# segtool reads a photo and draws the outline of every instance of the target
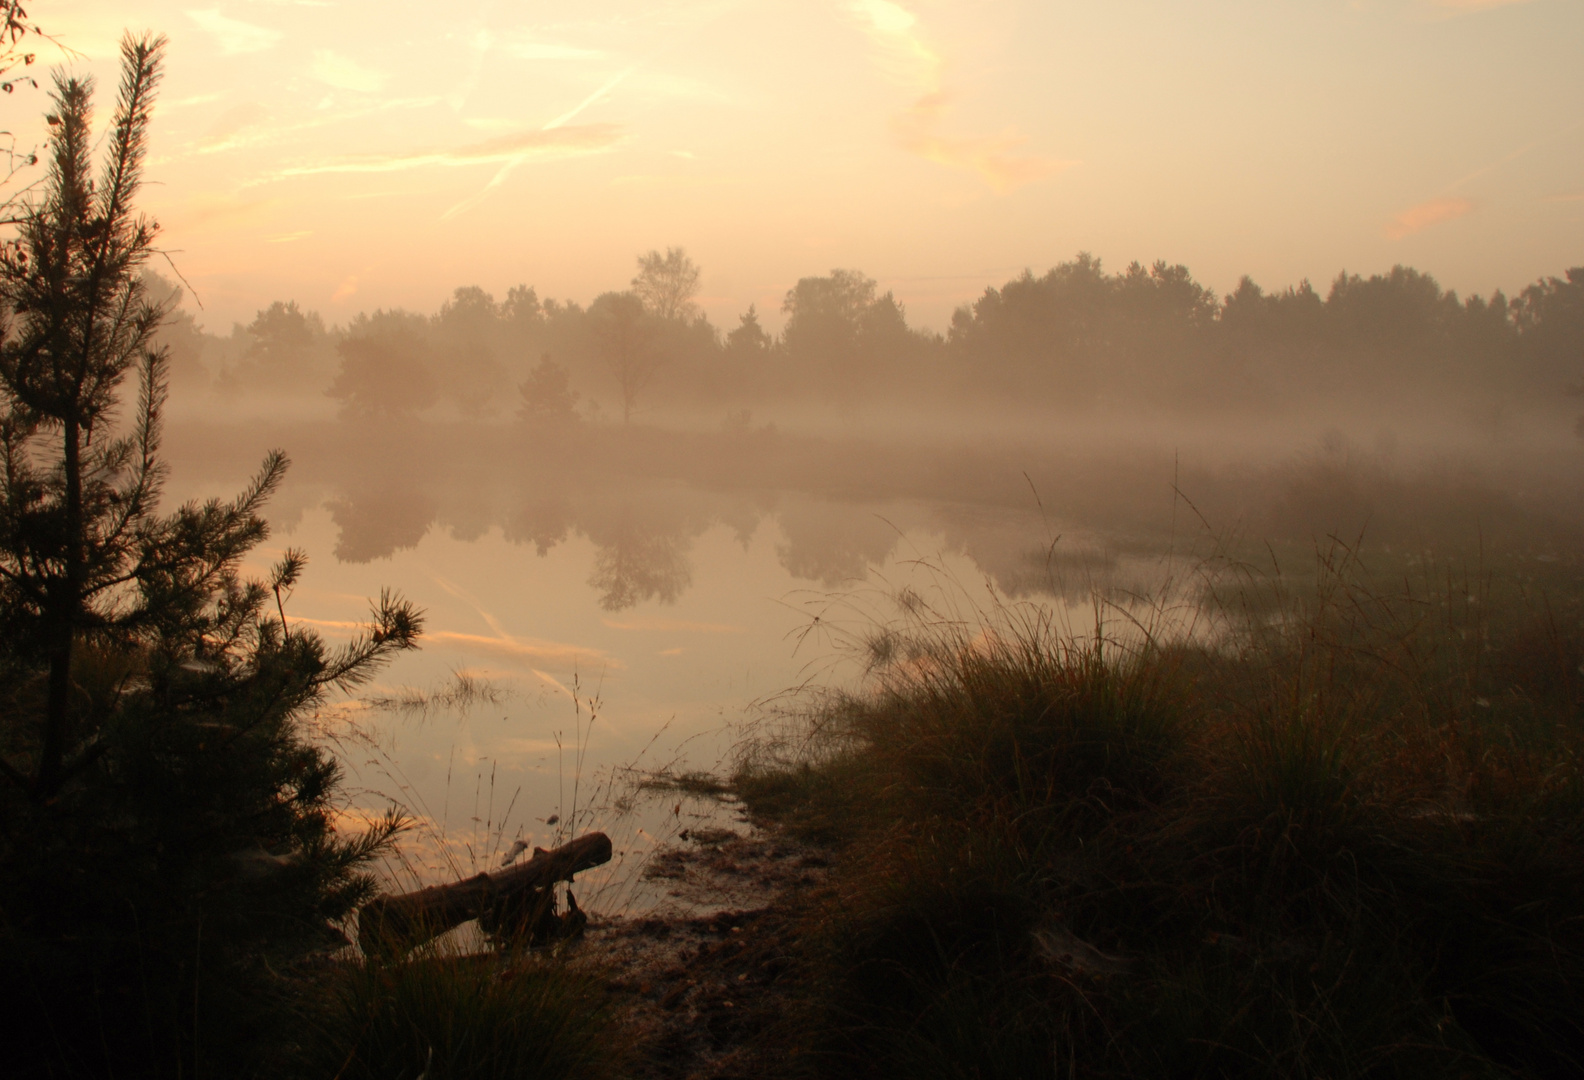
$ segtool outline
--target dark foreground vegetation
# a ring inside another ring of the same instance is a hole
[[[0,1011],[7,1076],[121,1076],[242,1075],[273,1055],[295,1005],[284,972],[344,942],[335,925],[375,891],[367,866],[401,827],[394,813],[351,836],[334,828],[340,765],[312,728],[313,709],[333,690],[356,684],[419,636],[421,616],[398,598],[382,596],[364,633],[337,651],[286,619],[285,601],[304,564],[289,550],[265,582],[241,579],[240,562],[268,533],[260,511],[285,474],[286,458],[274,452],[235,500],[187,504],[167,514],[157,506],[166,468],[159,455],[167,357],[151,340],[165,313],[140,284],[157,229],[134,210],[164,39],[127,39],[122,46],[123,75],[101,168],[90,150],[91,83],[67,76],[55,81],[48,176],[23,206],[17,236],[0,247],[0,956]]]
[[[759,816],[840,851],[833,883],[803,907],[797,990],[803,1009],[775,1030],[792,1076],[1152,1077],[1577,1076],[1584,1067],[1584,801],[1580,614],[1474,572],[1365,566],[1338,549],[1303,589],[1224,563],[1204,586],[1190,635],[1126,633],[1122,642],[1063,631],[1039,608],[1012,607],[971,623],[938,615],[904,595],[902,625],[868,641],[876,681],[869,692],[834,695],[808,717],[752,743],[736,787]]]

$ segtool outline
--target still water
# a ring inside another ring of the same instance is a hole
[[[681,485],[643,491],[582,489],[562,528],[512,531],[511,510],[464,529],[442,508],[420,523],[390,504],[419,496],[389,480],[371,505],[359,487],[309,481],[288,484],[277,497],[272,534],[246,569],[260,576],[288,545],[309,554],[308,571],[285,605],[288,621],[313,628],[332,644],[349,639],[381,589],[398,590],[426,612],[422,649],[397,659],[369,685],[324,710],[318,722],[346,765],[349,825],[395,805],[415,823],[385,871],[392,887],[410,888],[494,868],[516,841],[546,848],[594,827],[611,833],[619,857],[579,891],[584,907],[624,910],[653,901],[636,872],[648,852],[684,828],[729,822],[731,807],[672,791],[639,791],[645,775],[727,770],[747,727],[798,703],[808,687],[848,686],[862,676],[862,642],[891,614],[887,598],[907,586],[955,617],[970,618],[1002,596],[989,566],[1028,592],[1020,567],[1039,561],[1048,524],[1033,505],[1011,508],[916,500],[841,500],[795,492],[723,494]],[[246,474],[192,464],[203,482],[171,490],[177,498],[234,492]]]
[[[1098,450],[1085,431],[1054,430],[1045,443],[946,436],[921,423],[914,439],[813,436],[740,423],[715,431],[589,425],[547,432],[509,425],[311,419],[214,421],[193,414],[170,426],[171,500],[233,496],[270,446],[286,447],[296,464],[268,510],[274,532],[248,570],[260,577],[288,545],[309,555],[308,571],[285,606],[288,620],[314,628],[332,644],[349,639],[382,589],[398,590],[426,612],[424,642],[346,700],[328,703],[317,721],[346,766],[347,826],[395,806],[415,823],[385,870],[391,887],[414,888],[495,867],[516,842],[548,847],[594,827],[611,833],[618,857],[579,889],[584,906],[612,911],[646,903],[635,866],[680,829],[730,820],[731,807],[640,784],[656,774],[727,773],[742,738],[821,687],[853,687],[864,675],[865,644],[900,613],[892,601],[903,589],[922,599],[925,617],[974,626],[1000,604],[1031,599],[1076,633],[1094,633],[1098,589],[1105,633],[1127,636],[1132,616],[1189,620],[1170,632],[1196,632],[1193,543],[1219,552],[1223,535],[1285,536],[1290,557],[1313,559],[1319,537],[1373,535],[1384,550],[1416,551],[1467,535],[1540,551],[1574,530],[1551,519],[1577,499],[1576,465],[1551,470],[1540,453],[1491,455],[1449,471],[1433,446],[1417,467],[1354,451],[1344,440],[1257,470],[1244,465],[1248,450],[1179,452],[1157,432]]]

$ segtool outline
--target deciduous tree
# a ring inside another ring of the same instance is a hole
[[[632,289],[651,313],[664,320],[688,320],[698,315],[698,307],[694,300],[699,291],[700,269],[681,247],[669,247],[664,255],[654,250],[638,257],[639,274],[631,281]]]
[[[593,328],[601,355],[616,380],[622,403],[623,424],[629,423],[639,395],[651,382],[660,364],[660,357],[653,345],[654,333],[649,314],[636,292],[602,294],[589,308],[588,319]]]

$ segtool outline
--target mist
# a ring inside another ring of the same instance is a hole
[[[233,491],[270,447],[287,449],[293,469],[270,511],[276,543],[306,549],[312,564],[286,615],[343,634],[379,588],[397,587],[432,615],[425,653],[396,665],[380,693],[434,693],[456,674],[485,681],[515,702],[441,724],[391,720],[381,766],[362,778],[371,804],[399,797],[454,843],[469,834],[437,806],[502,767],[546,810],[578,692],[596,689],[603,710],[587,763],[609,769],[654,755],[710,769],[728,754],[741,724],[794,687],[862,677],[862,642],[898,589],[926,592],[962,615],[1024,598],[1057,607],[1081,633],[1203,598],[1212,561],[1302,579],[1339,550],[1384,574],[1506,574],[1540,589],[1566,582],[1584,526],[1584,403],[1577,400],[1584,342],[1584,268],[1561,269],[1488,296],[1461,297],[1411,267],[1264,288],[1249,279],[1219,296],[1182,265],[1133,263],[1113,272],[1086,254],[1000,281],[957,310],[943,333],[912,324],[905,306],[860,270],[838,269],[789,281],[779,311],[748,308],[720,327],[695,304],[702,269],[681,246],[635,255],[631,277],[592,297],[559,300],[530,282],[496,294],[467,284],[435,311],[376,309],[335,324],[289,297],[261,302],[254,319],[221,335],[203,328],[170,281],[149,282],[176,307],[162,334],[170,353],[172,495]]]
[[[276,518],[285,527],[315,509],[335,523],[335,559],[356,564],[389,557],[441,532],[466,542],[494,534],[533,558],[581,536],[599,551],[595,602],[610,610],[683,601],[692,575],[688,546],[709,528],[725,527],[745,543],[759,528],[777,528],[788,580],[835,585],[880,564],[910,529],[926,529],[1008,590],[1028,588],[1022,564],[1053,542],[1033,524],[1060,525],[1061,546],[1156,546],[1190,515],[1194,528],[1293,543],[1327,538],[1454,551],[1489,542],[1539,554],[1567,549],[1578,527],[1584,268],[1574,268],[1483,297],[1462,298],[1410,267],[1265,290],[1248,278],[1219,298],[1181,265],[1134,263],[1113,274],[1087,254],[1007,280],[956,311],[945,334],[911,326],[905,307],[858,270],[837,270],[790,283],[773,334],[752,306],[729,327],[715,326],[695,305],[700,269],[681,247],[639,257],[631,283],[579,303],[515,285],[499,299],[477,286],[461,286],[438,311],[374,310],[335,326],[289,299],[274,301],[224,336],[204,331],[185,307],[165,327],[174,386],[169,444],[179,483],[218,488],[240,479],[267,447],[287,447],[296,465]],[[1027,528],[1021,550],[1002,534]]]

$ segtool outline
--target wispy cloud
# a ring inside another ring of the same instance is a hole
[[[604,59],[607,54],[602,50],[591,49],[554,41],[543,40],[524,34],[519,34],[500,42],[501,50],[511,56],[528,61],[584,61]]]
[[[1448,196],[1433,199],[1409,208],[1396,215],[1385,229],[1385,234],[1392,239],[1401,239],[1436,225],[1461,218],[1474,210],[1474,204],[1466,198]]]
[[[177,99],[162,101],[159,106],[163,110],[169,110],[175,108],[181,108],[210,103],[220,100],[223,95],[216,92],[208,92]]]
[[[648,53],[618,72],[572,108],[545,124],[538,135],[548,136],[557,131],[572,131],[571,122],[584,111],[604,100],[619,86],[653,59],[674,44],[688,29],[663,38]],[[447,220],[471,210],[502,185],[517,167],[536,156],[548,156],[535,153],[513,156],[505,159],[491,180],[475,195],[452,206],[441,215],[441,220]],[[583,130],[593,132],[597,129],[608,133],[605,141],[597,146],[585,144],[577,153],[599,152],[614,147],[619,138],[615,125],[585,125]],[[712,18],[726,10],[729,5],[705,4],[689,13],[689,21],[699,15]],[[590,58],[568,52],[569,47],[556,43],[552,51],[557,59]],[[486,35],[480,38],[479,56],[492,45],[493,39]],[[576,141],[563,144],[550,138],[545,145],[577,145]],[[519,43],[528,42],[531,50],[533,39],[518,38]]]
[[[614,188],[693,190],[741,185],[749,181],[742,176],[714,174],[666,173],[645,173],[615,176],[608,183]]]
[[[545,131],[561,128],[569,123],[583,112],[603,100],[638,69],[638,65],[634,64],[616,73],[592,93],[587,96],[569,110],[549,121],[544,127]]]
[[[745,632],[744,627],[728,624],[706,623],[685,621],[655,616],[635,616],[622,619],[602,618],[602,624],[609,628],[630,631],[647,631],[728,634]]]
[[[528,669],[547,667],[566,669],[579,668],[619,668],[623,665],[598,649],[537,639],[496,637],[447,631],[424,634],[425,643],[489,656]]]
[[[1434,10],[1445,13],[1472,13],[1530,2],[1530,0],[1422,0],[1426,5]]]
[[[1028,138],[1010,132],[993,136],[957,137],[939,134],[945,102],[945,95],[933,94],[922,98],[911,107],[893,118],[893,130],[901,148],[935,163],[974,171],[998,194],[1004,194],[1024,185],[1054,176],[1073,166],[1076,162],[1022,151]]]
[[[311,71],[314,77],[332,87],[355,92],[372,93],[382,89],[387,79],[386,74],[326,48],[314,51]]]
[[[256,126],[268,118],[269,112],[264,106],[256,102],[246,102],[232,107],[223,112],[199,139],[199,144],[208,150],[212,150],[234,145],[236,136],[247,128]]]
[[[248,23],[225,16],[216,8],[186,11],[187,16],[202,29],[214,36],[223,54],[228,55],[242,54],[266,50],[278,43],[284,36],[282,32]]]
[[[926,93],[938,91],[942,64],[941,57],[927,43],[921,35],[917,17],[911,11],[892,0],[853,0],[848,5],[848,10],[878,49],[883,67],[889,75]]]
[[[948,96],[944,89],[944,58],[924,39],[917,15],[893,0],[851,0],[847,9],[878,48],[884,70],[919,94],[912,105],[892,116],[891,130],[899,147],[933,163],[975,172],[998,194],[1004,194],[1026,184],[1049,178],[1072,166],[1074,162],[1026,152],[1027,138],[1011,130],[997,135],[953,135],[943,131]]]
[[[438,104],[442,99],[435,97],[417,98],[392,98],[374,99],[356,108],[327,110],[295,123],[270,125],[248,124],[245,131],[240,128],[223,140],[206,142],[200,139],[192,152],[205,155],[252,145],[284,142],[300,136],[306,132],[353,122],[368,116],[394,111],[423,109]],[[279,173],[270,173],[247,182],[249,186],[278,179]]]
[[[234,224],[256,220],[280,204],[280,199],[227,194],[205,194],[201,193],[185,199],[178,223],[185,228],[221,224]]]
[[[286,167],[274,175],[283,177],[341,173],[381,173],[436,166],[462,166],[536,159],[564,158],[608,151],[622,141],[624,134],[620,126],[612,124],[590,124],[518,133],[452,149],[415,151],[404,153],[356,155]]]
[[[523,120],[519,117],[495,117],[479,116],[477,117],[462,117],[463,123],[470,128],[486,132],[506,133],[518,131],[523,128]]]
[[[336,636],[349,636],[365,628],[366,624],[350,620],[335,620],[319,619],[297,615],[293,615],[290,620],[293,625],[304,624],[330,633]]]
[[[330,298],[332,303],[338,303],[355,295],[358,289],[358,276],[349,274],[339,285]]]
[[[566,670],[597,668],[616,669],[625,666],[599,649],[514,635],[507,631],[500,621],[464,589],[446,578],[437,575],[432,578],[444,591],[469,604],[495,637],[446,631],[425,634],[424,641],[461,648],[477,653],[483,653],[532,671],[535,675],[565,690],[555,679],[539,670],[540,666],[559,667]]]
[[[503,164],[487,184],[478,193],[448,208],[441,216],[441,220],[448,220],[474,208],[500,187],[518,166],[537,157],[572,156],[602,152],[613,148],[623,138],[619,126],[610,124],[567,126],[582,112],[602,100],[638,68],[635,64],[615,75],[570,110],[553,119],[537,132],[527,132],[488,141],[488,146],[514,140],[527,140],[525,152],[507,155],[492,160],[502,160]],[[582,145],[583,149],[549,155],[532,148],[541,144],[545,147]],[[577,132],[585,133],[573,139],[569,135]]]

